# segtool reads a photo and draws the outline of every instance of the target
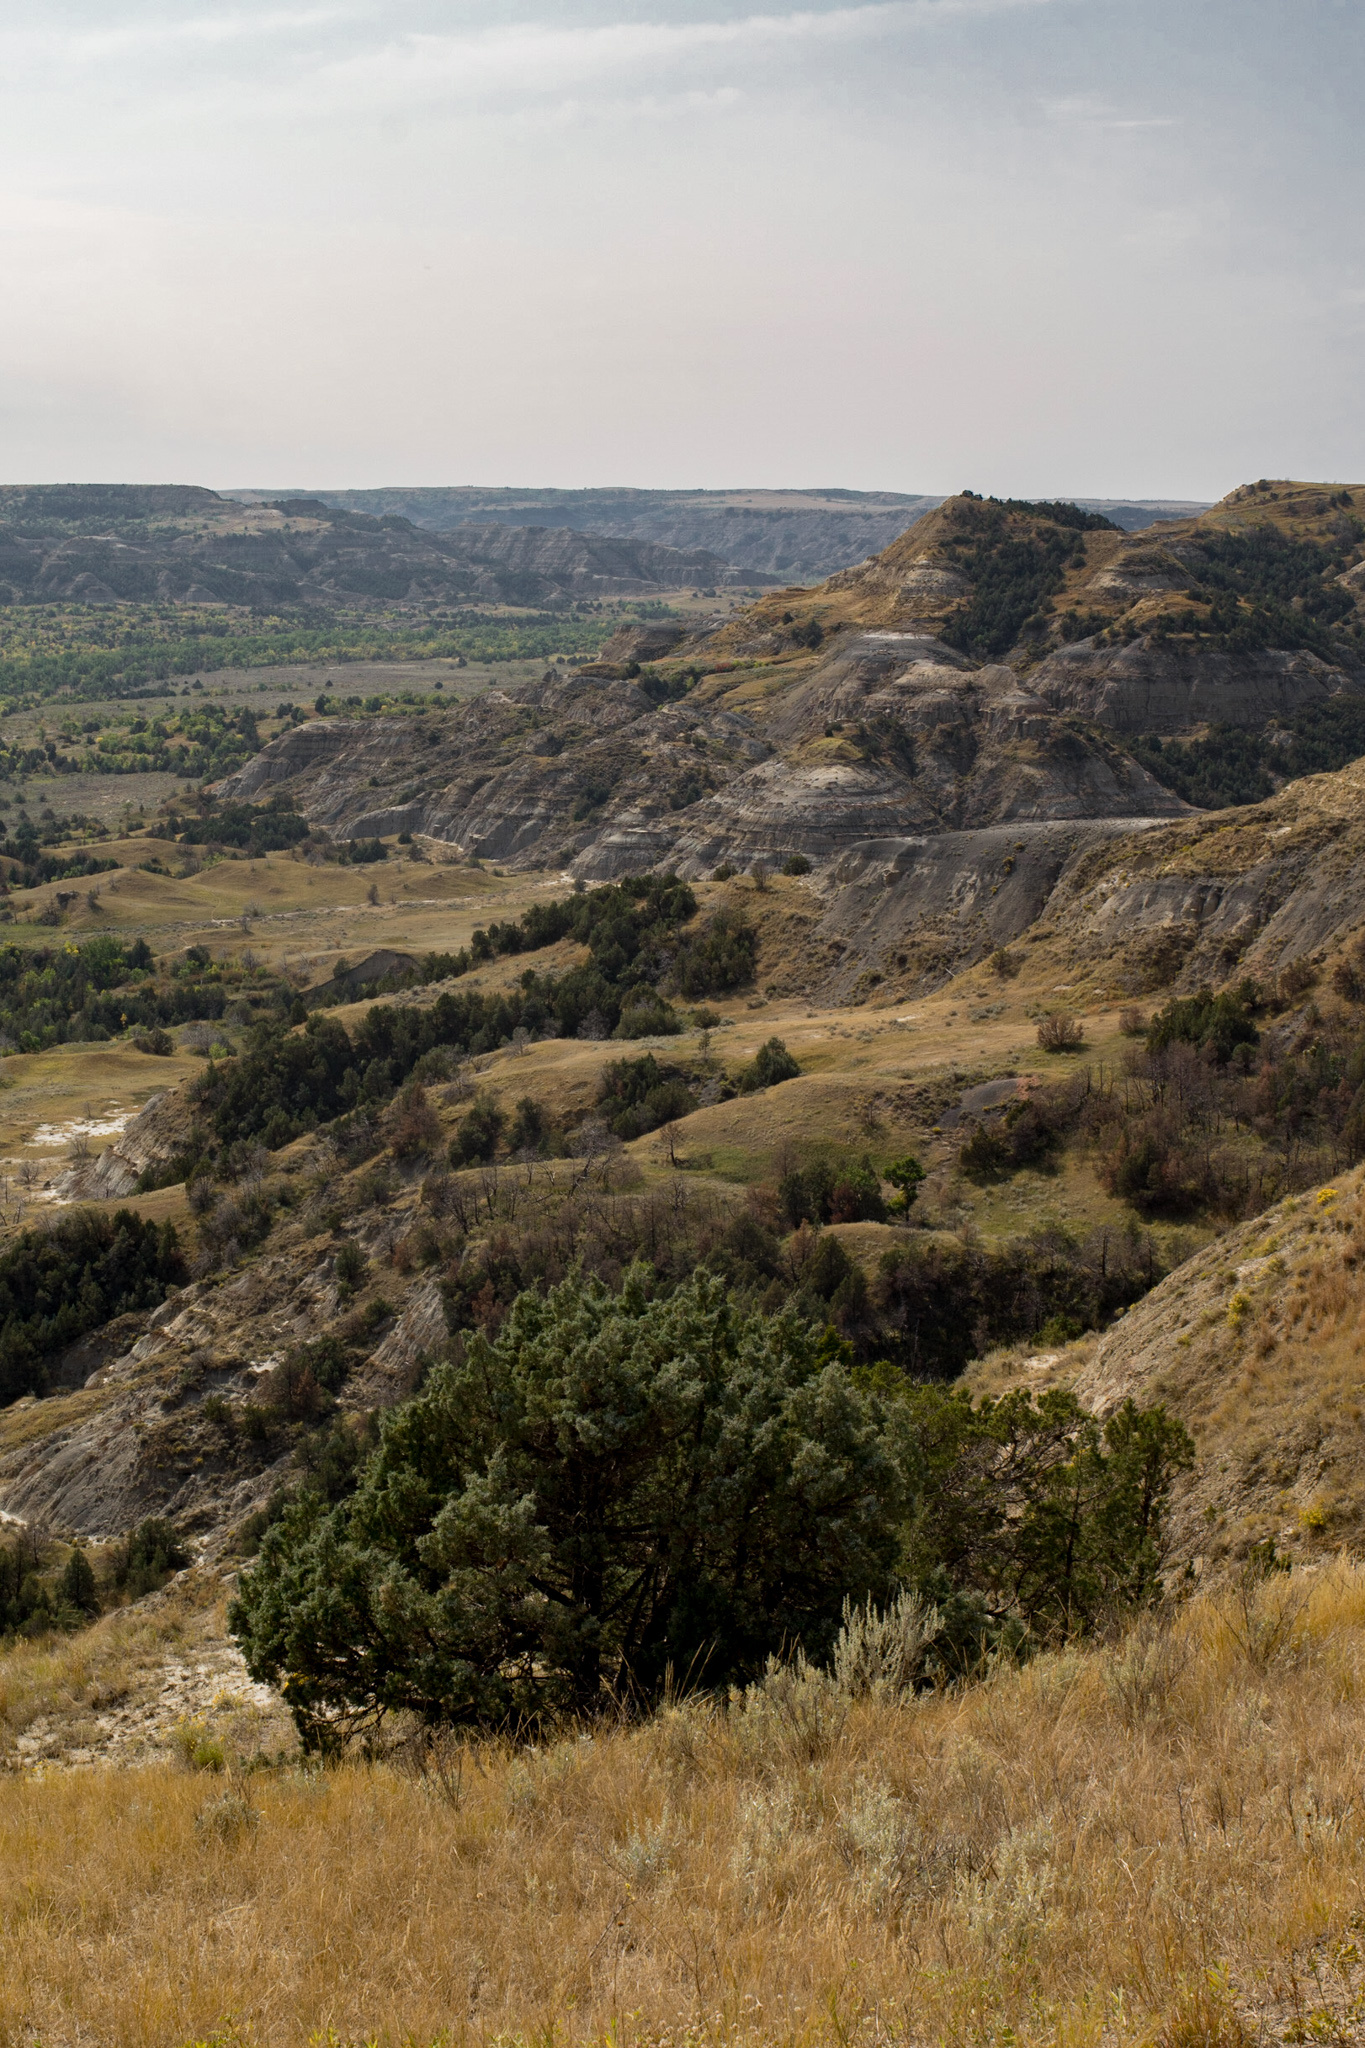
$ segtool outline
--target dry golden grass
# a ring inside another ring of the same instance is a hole
[[[1365,1519],[1365,1170],[1355,1167],[1324,1188],[1288,1199],[1200,1250],[1101,1337],[1069,1349],[1049,1375],[1023,1375],[1034,1385],[1073,1380],[1082,1400],[1106,1414],[1129,1394],[1141,1403],[1164,1400],[1191,1429],[1198,1452],[1198,1468],[1178,1489],[1172,1526],[1180,1556],[1217,1565],[1268,1539],[1293,1556],[1314,1557],[1344,1541],[1357,1545]]]
[[[76,1425],[104,1405],[109,1397],[104,1389],[81,1389],[72,1392],[55,1394],[41,1400],[29,1394],[0,1411],[0,1455],[36,1442],[58,1430]]]
[[[250,1684],[236,1648],[226,1639],[224,1589],[216,1573],[199,1570],[183,1574],[162,1593],[111,1613],[87,1630],[14,1643],[0,1657],[0,1770],[62,1764],[87,1754],[123,1762],[167,1755],[182,1724],[200,1726],[230,1766],[262,1753],[292,1753],[297,1745],[280,1701]]]
[[[303,983],[325,980],[335,959],[344,954],[354,962],[381,945],[414,951],[458,949],[495,908],[515,916],[547,886],[542,876],[513,884],[476,869],[432,862],[391,862],[381,871],[382,901],[375,907],[366,901],[372,870],[319,866],[279,854],[214,864],[186,879],[149,874],[133,865],[100,880],[101,898],[93,910],[82,898],[59,933],[25,922],[4,927],[6,944],[80,943],[102,930],[146,937],[157,952],[172,954],[197,941],[208,945],[217,957],[248,951]],[[204,1056],[180,1047],[169,1057],[148,1057],[126,1041],[71,1043],[5,1058],[0,1076],[0,1176],[27,1161],[52,1180],[70,1163],[66,1144],[78,1126],[133,1114],[159,1091],[176,1087],[203,1070]],[[155,1220],[184,1217],[183,1193],[163,1191],[132,1203]],[[165,841],[109,842],[119,858],[168,857]],[[43,1203],[28,1197],[24,1220],[30,1224],[43,1214]],[[107,1132],[88,1141],[95,1152],[115,1140]],[[31,908],[51,891],[31,892]],[[17,893],[10,901],[21,907],[30,900]],[[340,1015],[364,1014],[368,1002]]]
[[[76,944],[99,932],[145,936],[157,953],[205,942],[217,953],[239,953],[247,947],[270,963],[317,958],[323,974],[339,950],[354,957],[381,945],[442,948],[466,942],[471,929],[506,899],[515,914],[549,885],[543,876],[508,879],[443,858],[423,861],[391,859],[382,866],[359,868],[311,863],[288,852],[209,862],[194,873],[179,872],[186,850],[156,839],[138,838],[106,841],[100,849],[125,865],[94,880],[97,901],[92,906],[83,892],[69,908],[61,931]],[[12,895],[17,921],[5,928],[7,942],[37,946],[52,944],[53,931],[30,921],[55,895],[56,884]],[[173,872],[148,872],[142,863],[155,858]],[[368,901],[372,886],[379,892],[378,904]]]
[[[76,1771],[0,1784],[0,2041],[8,2048],[170,2048],[216,2036],[272,2048],[355,2041],[833,2042],[946,2041],[1203,2044],[1354,2036],[1361,1966],[1348,1940],[1362,1910],[1365,1570],[1346,1562],[1194,1602],[1167,1629],[1146,1623],[1112,1648],[1061,1652],[963,1689],[901,1705],[843,1703],[825,1682],[786,1675],[739,1705],[683,1704],[640,1727],[571,1738],[532,1754],[487,1744],[440,1777],[391,1761],[230,1779],[174,1769]]]
[[[783,1036],[803,1066],[803,1079],[783,1090],[725,1102],[685,1120],[679,1152],[691,1172],[729,1182],[761,1178],[786,1150],[807,1151],[814,1132],[822,1143],[888,1154],[914,1146],[950,1172],[956,1140],[926,1130],[907,1093],[919,1080],[939,1081],[968,1061],[973,1075],[1039,1063],[1029,1007],[1050,987],[1048,963],[1001,988],[980,968],[913,1004],[913,1021],[900,1022],[907,1002],[890,989],[877,1009],[816,1006],[803,996],[766,998],[750,991],[714,1004],[731,1026],[712,1036],[711,1057],[732,1073],[771,1035]],[[67,936],[76,941],[111,926],[145,935],[159,952],[201,941],[222,956],[246,951],[306,981],[324,980],[337,956],[357,960],[378,945],[455,951],[489,917],[511,918],[565,886],[555,875],[508,876],[446,863],[390,862],[380,871],[317,867],[274,853],[252,861],[224,861],[186,878],[147,874],[133,865],[108,878],[96,910],[77,904]],[[38,1126],[138,1108],[153,1091],[180,1083],[202,1069],[203,1057],[182,1049],[169,1059],[150,1059],[124,1044],[70,1045],[6,1059],[0,1101],[0,1158],[29,1159],[53,1174],[67,1164],[61,1148],[32,1143]],[[535,1045],[523,1059],[506,1052],[479,1059],[477,1081],[509,1105],[526,1092],[539,1096],[554,1113],[576,1118],[593,1105],[603,1063],[646,1047],[552,1041]],[[790,978],[802,959],[807,927],[818,906],[800,881],[776,876],[762,895],[745,884],[696,886],[704,915],[723,900],[741,903],[761,932],[758,990]],[[988,1237],[1019,1227],[1008,1201],[968,1190],[965,1209]],[[510,987],[526,969],[523,956],[489,962],[460,982],[461,991]],[[1088,1217],[1102,1199],[1091,1178],[1054,1205],[1062,1218],[1078,1209]],[[1104,1060],[1118,1044],[1115,1020],[1094,1016],[1089,1026],[1094,1055]],[[584,950],[563,943],[534,956],[541,972],[563,972]],[[164,1192],[137,1202],[150,1215],[182,1217],[183,1196]],[[112,849],[129,860],[167,852],[164,841],[126,841]],[[634,1147],[647,1173],[670,1164],[658,1139]],[[697,1055],[697,1034],[656,1044],[660,1058]],[[43,927],[8,927],[25,942],[52,939]],[[371,1007],[368,999],[333,1013],[348,1025]],[[383,899],[376,907],[364,900],[378,871]],[[410,1000],[433,1001],[436,990],[415,990]]]
[[[203,1068],[203,1059],[183,1052],[164,1057],[146,1056],[127,1041],[79,1041],[29,1054],[11,1054],[3,1064],[4,1093],[0,1095],[0,1154],[29,1157],[50,1173],[60,1173],[68,1163],[65,1146],[76,1125],[102,1122],[121,1111],[130,1116],[155,1093],[175,1086]],[[52,1126],[45,1143],[35,1144],[33,1135],[42,1126]],[[93,1152],[113,1140],[97,1134],[89,1143]]]

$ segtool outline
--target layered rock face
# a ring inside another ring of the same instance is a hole
[[[168,1515],[187,1536],[206,1538],[209,1556],[220,1551],[233,1528],[291,1476],[288,1452],[256,1468],[216,1456],[212,1429],[198,1411],[206,1398],[259,1398],[263,1380],[293,1346],[307,1342],[336,1317],[339,1306],[330,1258],[314,1262],[283,1252],[267,1256],[219,1286],[193,1282],[148,1315],[124,1315],[83,1341],[54,1371],[55,1385],[82,1389],[65,1413],[56,1410],[53,1427],[0,1458],[0,1512],[24,1522],[63,1528],[89,1541],[128,1531],[147,1515]],[[388,1407],[411,1391],[418,1363],[445,1342],[447,1330],[440,1288],[427,1274],[393,1286],[395,1318],[383,1340],[351,1377],[348,1392],[358,1405]]]
[[[1088,643],[1056,650],[1029,673],[1031,687],[1052,709],[1073,714],[1121,735],[1179,735],[1205,725],[1226,725],[1254,729],[1285,720],[1308,705],[1321,704],[1341,692],[1362,689],[1360,674],[1308,650],[1268,650],[1237,655],[1170,642],[1137,641],[1117,648],[1100,648]]]
[[[1113,980],[1135,993],[1214,986],[1246,973],[1268,986],[1288,963],[1319,958],[1339,933],[1365,922],[1365,760],[1337,773],[1299,780],[1262,805],[1199,815],[1090,852],[1062,874],[1045,908],[1062,954],[1078,967],[1109,962]]]
[[[725,861],[779,863],[798,853],[822,868],[862,839],[968,829],[1007,820],[1177,815],[1185,807],[1115,746],[1071,727],[1003,667],[979,671],[922,635],[843,636],[810,676],[772,705],[743,706],[738,692],[657,705],[633,683],[549,671],[539,686],[486,694],[447,713],[401,722],[321,720],[282,735],[220,788],[230,798],[284,793],[316,824],[340,839],[410,831],[512,866],[564,865],[591,879],[663,862],[698,875]]]
[[[924,969],[933,980],[1022,930],[1082,838],[1070,826],[1103,822],[1106,829],[1184,813],[1185,807],[1101,733],[1075,728],[1003,666],[979,669],[928,636],[879,632],[840,636],[802,679],[770,702],[745,702],[744,684],[656,705],[636,683],[549,671],[538,685],[487,694],[445,712],[402,721],[320,720],[283,735],[220,787],[223,797],[282,796],[337,840],[407,832],[516,869],[554,867],[592,882],[660,866],[703,877],[722,865],[779,867],[801,855],[838,906],[829,932],[865,960],[897,948],[919,923],[954,932]],[[855,981],[852,955],[832,961],[836,982]]]
[[[320,721],[282,736],[221,786],[223,795],[251,798],[268,789],[283,794],[336,840],[411,831],[474,856],[522,867],[568,866],[590,873],[619,871],[619,856],[604,846],[600,865],[591,855],[598,841],[629,832],[666,860],[676,838],[674,820],[711,790],[727,784],[770,751],[747,720],[718,707],[683,702],[658,706],[631,683],[588,679],[552,669],[538,686],[486,693],[443,714],[396,721]],[[631,855],[634,868],[654,863]]]
[[[1185,807],[1106,738],[1061,718],[1033,684],[1007,665],[976,665],[930,635],[882,629],[841,634],[811,674],[787,691],[763,725],[773,744],[803,753],[854,749],[897,771],[907,787],[906,825],[964,829],[1015,818],[1170,815]]]
[[[833,871],[833,887],[816,935],[828,951],[820,986],[829,1000],[848,1000],[867,990],[871,977],[902,988],[930,988],[1019,937],[1045,912],[1060,882],[1092,851],[1154,828],[1156,820],[1118,817],[1070,821],[1016,823],[922,837],[865,841],[851,848]]]
[[[63,1202],[118,1199],[133,1193],[144,1170],[165,1164],[181,1147],[192,1120],[190,1108],[179,1089],[154,1094],[139,1113],[131,1119],[116,1142],[86,1161],[70,1168],[57,1179],[55,1192]]]

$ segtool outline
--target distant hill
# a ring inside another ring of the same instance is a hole
[[[193,486],[0,487],[0,603],[187,602],[262,608],[347,604],[489,603],[522,606],[777,581],[759,572],[742,572],[706,549],[680,550],[646,539],[579,533],[565,527],[486,520],[437,533],[390,512],[380,517],[300,497],[245,503]]]
[[[219,493],[201,486],[185,485],[68,484],[0,486],[0,521],[45,531],[54,527],[89,527],[149,520],[179,519],[214,514],[225,503]]]
[[[941,495],[833,489],[686,491],[614,489],[578,490],[460,487],[390,488],[312,493],[331,506],[376,515],[398,515],[429,531],[446,532],[467,522],[556,527],[658,543],[682,550],[704,549],[741,568],[795,582],[816,580],[882,551],[921,516],[944,501]],[[1161,518],[1188,516],[1206,507],[1187,501],[1080,500],[1084,507],[1102,512],[1126,531],[1138,530]],[[282,493],[240,491],[242,499],[277,497]]]

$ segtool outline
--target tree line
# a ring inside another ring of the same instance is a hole
[[[99,1041],[119,1036],[131,1028],[156,1029],[196,1020],[220,1020],[232,999],[254,994],[268,999],[269,987],[261,990],[252,971],[232,962],[213,962],[206,948],[194,946],[161,973],[144,939],[127,942],[101,934],[79,946],[24,948],[11,943],[0,946],[0,1032],[19,1051],[30,1053],[61,1043]]]
[[[1084,548],[1079,536],[1087,530],[1115,530],[1109,520],[1066,503],[984,500],[965,492],[964,499],[950,508],[944,554],[972,583],[971,595],[940,631],[942,641],[982,661],[1008,652],[1023,637],[1043,637],[1051,599],[1063,585],[1066,568],[1084,565]]]
[[[76,1631],[89,1625],[106,1609],[162,1588],[172,1574],[190,1561],[175,1527],[161,1517],[144,1519],[123,1541],[107,1546],[94,1561],[82,1542],[71,1544],[59,1569],[55,1561],[61,1550],[40,1528],[30,1527],[0,1546],[0,1640],[31,1639],[57,1631]]]
[[[1365,696],[1343,692],[1320,703],[1305,705],[1257,732],[1225,725],[1213,726],[1206,737],[1177,742],[1151,734],[1129,743],[1132,754],[1158,781],[1192,804],[1208,810],[1262,802],[1284,780],[1339,770],[1365,753]]]

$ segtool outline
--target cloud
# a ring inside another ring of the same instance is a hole
[[[308,113],[355,114],[413,110],[423,105],[466,108],[471,112],[661,95],[668,98],[731,83],[738,74],[795,67],[810,84],[811,65],[963,20],[1049,10],[1059,0],[870,0],[870,4],[745,15],[701,21],[629,20],[565,27],[529,19],[451,33],[406,31],[322,61],[280,83],[281,101]]]
[[[99,27],[48,26],[0,31],[0,65],[12,79],[29,67],[51,71],[130,59],[142,64],[163,56],[182,66],[201,55],[208,89],[225,53],[262,59],[256,66],[269,98],[273,60],[261,46],[289,39],[303,60],[286,80],[273,80],[286,94],[304,71],[328,105],[356,107],[434,99],[478,102],[539,99],[681,69],[705,69],[884,40],[966,19],[1039,11],[1057,5],[1059,0],[867,0],[867,4],[752,13],[706,20],[631,19],[565,26],[535,19],[535,0],[526,0],[526,18],[443,33],[403,28],[403,5],[380,7],[372,4],[195,11],[174,19],[153,16],[101,22]]]
[[[1163,115],[1141,116],[1126,115],[1109,102],[1092,95],[1044,101],[1043,111],[1047,119],[1057,124],[1090,127],[1105,130],[1142,130],[1168,128],[1178,125],[1175,117]]]
[[[210,50],[293,33],[322,30],[357,18],[356,8],[314,7],[302,9],[198,14],[172,20],[141,18],[94,29],[53,27],[0,30],[0,48],[8,69],[27,61],[85,64],[101,62],[124,53],[141,56],[161,51]]]
[[[888,91],[898,96],[947,67],[946,90],[991,49],[988,23],[1066,13],[1104,14],[1113,0],[863,0],[858,4],[753,7],[734,0],[599,0],[563,9],[544,0],[464,0],[458,9],[424,0],[314,0],[314,4],[186,1],[172,13],[136,0],[67,0],[84,17],[76,21],[62,6],[35,27],[0,28],[0,160],[42,162],[54,133],[65,136],[66,175],[83,151],[115,151],[116,177],[146,161],[152,147],[188,150],[190,163],[207,164],[198,143],[215,131],[258,156],[281,142],[346,137],[343,168],[355,165],[361,125],[416,147],[477,148],[476,136],[514,128],[526,147],[537,131],[586,130],[605,120],[673,128],[686,118],[722,119],[733,132],[739,108],[757,119],[780,108],[807,117],[820,105],[863,93],[869,117]]]

